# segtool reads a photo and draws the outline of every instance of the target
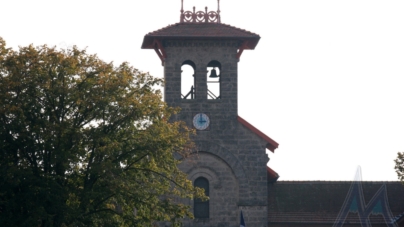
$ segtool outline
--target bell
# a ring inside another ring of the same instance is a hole
[[[209,77],[212,78],[218,78],[219,76],[217,74],[215,69],[213,69],[212,68],[211,73]]]

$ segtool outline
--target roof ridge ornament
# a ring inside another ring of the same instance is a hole
[[[220,0],[216,1],[218,2],[218,6],[217,11],[208,11],[207,7],[205,7],[205,12],[203,11],[195,11],[195,7],[193,7],[193,11],[184,11],[183,8],[183,0],[181,0],[181,10],[180,23],[221,23],[220,16]]]

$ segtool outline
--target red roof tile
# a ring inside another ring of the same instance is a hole
[[[267,165],[267,179],[269,183],[272,183],[276,182],[279,177],[279,174],[277,173],[269,167]]]
[[[279,144],[275,141],[266,135],[255,127],[239,116],[238,116],[237,120],[243,125],[249,129],[257,135],[267,142],[267,144],[266,148],[273,152],[274,152],[275,149],[278,148]]]
[[[154,48],[153,43],[153,39],[160,39],[160,40],[169,38],[172,39],[193,39],[197,38],[206,39],[224,39],[222,38],[237,39],[243,41],[247,41],[245,49],[254,49],[260,39],[259,35],[245,30],[228,25],[219,23],[177,23],[155,31],[147,34],[144,38],[142,45],[142,49],[150,49]]]

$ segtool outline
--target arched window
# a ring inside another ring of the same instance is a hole
[[[218,61],[214,60],[210,62],[209,62],[207,66],[207,99],[220,99],[221,97],[221,70],[221,65]]]
[[[194,214],[195,218],[209,218],[209,200],[203,201],[200,199],[195,199],[194,202]],[[209,182],[206,178],[200,177],[194,181],[194,186],[196,187],[203,188],[205,191],[205,195],[208,196],[209,196]]]
[[[184,62],[183,63],[181,67],[181,98],[184,99],[195,99],[195,92],[194,79],[195,65],[192,61],[188,60]]]

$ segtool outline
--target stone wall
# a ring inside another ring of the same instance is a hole
[[[210,118],[210,127],[206,130],[198,131],[193,138],[197,148],[198,154],[192,160],[187,160],[180,165],[181,169],[189,174],[189,179],[193,181],[198,177],[204,177],[210,181],[210,218],[206,220],[184,220],[184,226],[239,226],[240,210],[242,208],[247,225],[256,227],[267,226],[267,180],[266,165],[269,159],[266,153],[266,142],[237,121],[237,62],[236,55],[239,42],[232,40],[201,40],[189,41],[167,40],[163,43],[167,56],[164,67],[165,73],[165,100],[169,106],[177,106],[182,108],[181,112],[172,120],[182,120],[191,128],[193,116],[198,113],[206,113]],[[207,100],[207,65],[212,59],[221,63],[221,99],[213,100]],[[181,99],[181,66],[184,61],[192,61],[195,65],[195,75],[196,99]],[[187,201],[188,204],[193,205],[193,201]]]
[[[210,182],[209,209],[209,219],[197,219],[184,221],[184,226],[236,226],[236,220],[232,217],[237,217],[237,213],[238,187],[237,180],[231,169],[224,160],[216,156],[204,152],[200,152],[192,158],[181,163],[180,168],[188,174],[190,180],[195,181],[196,178],[201,177],[205,177]],[[187,201],[187,204],[193,207],[193,201]]]

